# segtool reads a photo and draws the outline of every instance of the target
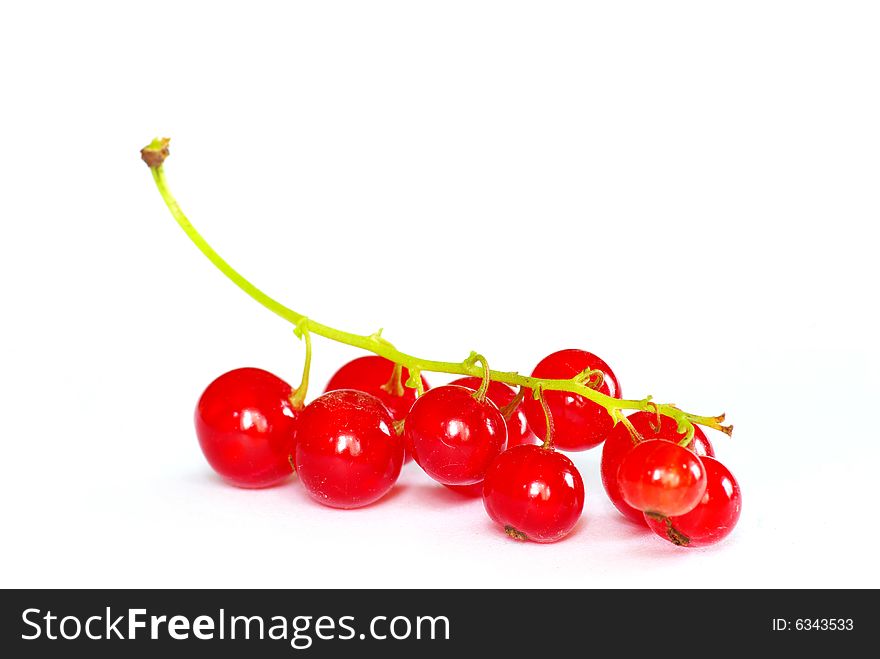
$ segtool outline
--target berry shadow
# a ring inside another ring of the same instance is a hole
[[[641,546],[644,542],[645,538],[649,538],[653,535],[647,526],[641,525],[620,515],[615,512],[606,515],[585,513],[584,517],[590,520],[588,543],[597,545],[610,544],[624,547]]]
[[[667,564],[683,561],[686,555],[701,550],[679,547],[655,535],[650,529],[615,513],[596,517],[594,531],[586,540],[592,545],[605,545],[613,548],[616,556],[621,560],[631,560],[637,562]]]
[[[269,486],[252,488],[246,487],[239,487],[228,482],[211,470],[196,471],[187,473],[184,477],[176,480],[192,484],[223,488],[234,491],[251,492],[270,491],[289,486],[297,481],[295,474],[279,482]]]
[[[447,508],[451,506],[459,506],[481,504],[482,502],[481,498],[469,496],[456,492],[439,484],[424,484],[420,483],[408,486],[409,496],[414,497],[417,502],[432,508]]]
[[[343,513],[347,515],[352,515],[356,514],[360,511],[366,511],[386,505],[391,505],[398,498],[405,495],[411,486],[398,483],[386,494],[376,501],[367,505],[354,508],[343,509],[325,505],[314,499],[306,492],[305,488],[299,486],[295,488],[295,498],[304,505],[308,505],[323,511]]]

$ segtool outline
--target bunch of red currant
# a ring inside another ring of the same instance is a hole
[[[242,487],[266,487],[286,480],[294,468],[307,493],[319,503],[338,508],[354,508],[374,503],[392,488],[409,456],[434,480],[467,496],[482,496],[488,514],[513,538],[549,543],[567,536],[580,518],[584,504],[584,482],[572,461],[555,448],[578,451],[604,444],[601,467],[603,484],[614,505],[627,517],[647,525],[659,535],[679,545],[698,546],[716,542],[728,534],[739,518],[741,490],[728,470],[716,459],[707,437],[696,426],[686,449],[675,420],[659,413],[638,411],[617,424],[603,407],[579,395],[551,390],[527,398],[500,382],[470,376],[432,389],[420,374],[418,387],[406,387],[409,371],[380,356],[364,356],[345,364],[331,379],[324,394],[306,406],[297,397],[298,391],[267,371],[248,367],[226,373],[209,385],[199,400],[195,415],[198,438],[208,462],[225,480]],[[585,372],[599,375],[596,388],[609,396],[620,397],[619,383],[607,364],[591,353],[572,349],[549,354],[533,371],[533,378],[571,378]]]
[[[697,423],[731,434],[731,427],[720,425],[725,417],[701,417],[647,399],[623,400],[618,381],[607,363],[589,352],[568,348],[544,357],[529,376],[491,371],[484,357],[474,353],[464,362],[451,363],[421,360],[396,350],[381,334],[355,335],[317,323],[275,301],[246,280],[218,255],[189,223],[166,186],[162,164],[168,154],[168,139],[156,140],[141,152],[172,215],[200,250],[225,274],[257,301],[294,324],[307,349],[302,384],[295,389],[271,373],[255,368],[236,369],[219,377],[203,392],[194,415],[198,438],[207,461],[226,481],[241,487],[265,487],[281,483],[294,472],[310,496],[320,503],[337,508],[356,508],[376,502],[392,488],[410,457],[435,481],[464,495],[482,497],[487,513],[514,539],[541,542],[559,541],[574,528],[584,509],[584,483],[576,467],[561,451],[582,451],[602,445],[601,480],[612,502],[622,514],[676,545],[695,547],[716,543],[730,533],[740,516],[741,490],[730,472],[715,458],[711,444]],[[333,376],[322,395],[306,405],[313,333],[377,353],[348,362]],[[467,375],[447,385],[431,388],[421,374],[422,369]]]

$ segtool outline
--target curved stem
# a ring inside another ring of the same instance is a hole
[[[659,433],[662,427],[662,423],[660,411],[658,405],[649,400],[649,404],[651,408],[653,408],[655,415],[655,419],[651,421],[651,426],[655,433]]]
[[[304,340],[305,346],[305,354],[303,372],[300,385],[294,392],[291,397],[291,403],[294,408],[298,410],[304,408],[308,389],[311,363],[312,353],[312,349],[310,333],[306,327],[306,319],[302,319],[298,324],[295,331]]]
[[[415,368],[409,368],[409,377],[406,383],[406,386],[416,389],[416,396],[420,397],[425,394],[424,384],[422,381],[420,369]]]
[[[474,364],[481,364],[483,372],[480,387],[474,392],[473,396],[475,400],[481,403],[485,401],[491,379],[490,378],[490,371],[488,362],[482,354],[472,353],[467,362]]]
[[[510,402],[499,410],[506,421],[510,419],[523,400],[525,395],[525,388],[519,387],[515,396]]]
[[[619,411],[617,411],[616,421],[622,423],[629,433],[634,446],[645,440],[642,436],[635,428],[631,422]],[[655,431],[659,433],[659,430]]]
[[[695,425],[689,419],[685,426],[686,426],[685,437],[678,442],[679,446],[686,448],[690,445],[695,435]]]
[[[302,330],[382,356],[412,371],[426,371],[478,377],[484,377],[484,369],[469,360],[452,362],[424,359],[399,351],[378,333],[362,335],[344,331],[320,323],[282,304],[252,284],[220,256],[208,243],[188,220],[168,187],[162,163],[168,154],[167,140],[156,140],[141,152],[150,169],[158,190],[175,220],[194,244],[218,269],[247,294],[263,306]],[[724,417],[706,417],[689,414],[672,405],[658,405],[648,399],[633,400],[612,398],[573,379],[547,379],[524,376],[516,372],[488,370],[488,379],[534,390],[539,387],[545,390],[564,391],[580,395],[603,407],[614,417],[615,410],[658,410],[663,414],[673,417],[680,423],[688,421],[717,429],[730,434],[733,427],[720,425]]]
[[[240,274],[217,253],[198,232],[186,217],[168,188],[162,165],[150,168],[160,193],[173,216],[177,222],[191,240],[214,265],[247,294],[262,305],[296,326],[303,318],[302,314],[297,313],[264,293]]]
[[[535,391],[535,395],[539,401],[541,405],[545,420],[545,427],[546,431],[544,440],[542,446],[543,449],[548,450],[553,450],[554,428],[554,422],[553,417],[545,398],[542,385],[539,385]]]

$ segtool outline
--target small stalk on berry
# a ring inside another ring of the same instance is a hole
[[[478,353],[472,352],[466,363],[474,364],[479,363],[483,369],[482,380],[478,389],[474,392],[473,396],[475,400],[481,403],[486,400],[488,390],[491,380],[488,362],[484,356]]]
[[[553,450],[554,425],[554,421],[548,405],[543,393],[543,389],[539,386],[535,391],[535,396],[539,401],[543,410],[546,430],[546,434],[543,443],[542,448],[546,450]]]
[[[392,370],[392,374],[388,382],[381,386],[382,390],[390,395],[400,397],[404,395],[405,391],[404,385],[402,381],[402,374],[403,366],[396,362]]]
[[[511,401],[499,409],[506,422],[509,421],[513,415],[517,410],[524,399],[525,395],[525,387],[519,387],[515,396]]]
[[[420,369],[416,368],[410,368],[410,375],[406,382],[406,387],[413,388],[416,390],[417,396],[422,396],[425,392],[424,383],[422,379]]]
[[[303,372],[300,385],[292,394],[290,398],[291,404],[295,410],[302,410],[305,406],[305,401],[308,391],[312,352],[311,337],[306,325],[305,318],[294,329],[295,335],[304,341],[305,349],[305,354]]]
[[[634,446],[645,440],[642,436],[635,428],[632,423],[619,409],[616,414],[616,420],[624,426],[629,433],[632,440],[632,443]],[[659,422],[657,428],[659,432]]]

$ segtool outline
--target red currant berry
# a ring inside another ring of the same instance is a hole
[[[404,433],[414,460],[435,480],[446,485],[468,485],[482,481],[489,465],[506,445],[506,424],[497,407],[489,399],[477,400],[474,390],[455,385],[433,388],[415,401],[405,422]]]
[[[554,434],[553,443],[556,448],[571,451],[587,450],[600,444],[609,434],[614,426],[612,418],[603,407],[580,395],[559,391],[544,391],[543,395],[553,419]],[[608,365],[598,357],[586,351],[575,349],[566,349],[551,354],[543,359],[533,370],[532,377],[547,379],[569,379],[588,369],[602,372],[603,380],[597,391],[616,398],[621,396],[619,383]],[[527,395],[524,401],[525,413],[531,430],[540,438],[546,437],[546,422],[543,407],[538,399]]]
[[[522,403],[519,404],[509,415],[506,419],[507,431],[507,444],[508,448],[522,444],[531,444],[540,445],[544,441],[538,439],[529,429]],[[490,381],[486,396],[502,411],[516,398],[516,393],[511,387],[504,383],[495,381]],[[481,378],[475,377],[463,377],[452,382],[449,384],[463,386],[475,390],[479,389],[482,382]]]
[[[572,530],[582,513],[585,497],[583,481],[576,467],[568,457],[553,450],[531,445],[521,445],[503,452],[488,469],[483,487],[483,501],[489,516],[504,528],[509,536],[516,539],[547,543],[560,540]]]
[[[401,396],[391,390],[389,385],[395,364],[386,358],[376,355],[368,355],[353,360],[345,364],[333,375],[325,388],[325,392],[340,389],[352,389],[372,394],[381,400],[396,421],[403,420],[417,397],[417,392],[414,388],[404,387]],[[403,367],[401,379],[402,385],[409,377],[409,371]],[[422,384],[426,391],[429,387],[427,381],[422,377]]]
[[[228,482],[239,487],[252,488],[266,487],[279,483],[291,475],[292,471],[289,460],[295,445],[298,413],[290,402],[292,391],[290,385],[269,372],[256,368],[240,368],[221,375],[208,386],[200,397],[195,412],[195,427],[201,449],[212,468]]]
[[[640,525],[644,524],[644,514],[626,503],[623,499],[618,482],[618,472],[620,464],[624,457],[634,446],[631,434],[623,423],[618,423],[612,430],[603,445],[601,463],[601,477],[605,490],[614,506],[629,519]],[[659,429],[657,425],[657,414],[639,411],[630,415],[626,418],[645,440],[664,440],[677,443],[683,439],[685,435],[678,432],[676,420],[661,414]],[[695,434],[687,448],[699,456],[714,456],[714,451],[708,439],[699,427],[695,425]]]
[[[295,457],[296,471],[308,494],[319,503],[338,508],[353,508],[365,506],[376,501],[389,491],[399,476],[403,460],[403,441],[393,428],[393,419],[385,406],[377,397],[356,390],[336,390],[324,394],[305,407],[300,416]]]
[[[626,503],[641,511],[668,516],[681,515],[693,509],[705,494],[707,483],[706,472],[700,458],[690,451],[674,443],[661,440],[648,440],[640,443],[626,454],[620,464],[618,478],[621,495]]]
[[[739,485],[728,469],[718,461],[710,456],[702,459],[707,475],[707,489],[701,500],[693,510],[680,516],[668,517],[645,516],[645,520],[654,533],[680,546],[699,547],[717,543],[728,535],[734,528],[740,516],[741,508],[741,493]]]

